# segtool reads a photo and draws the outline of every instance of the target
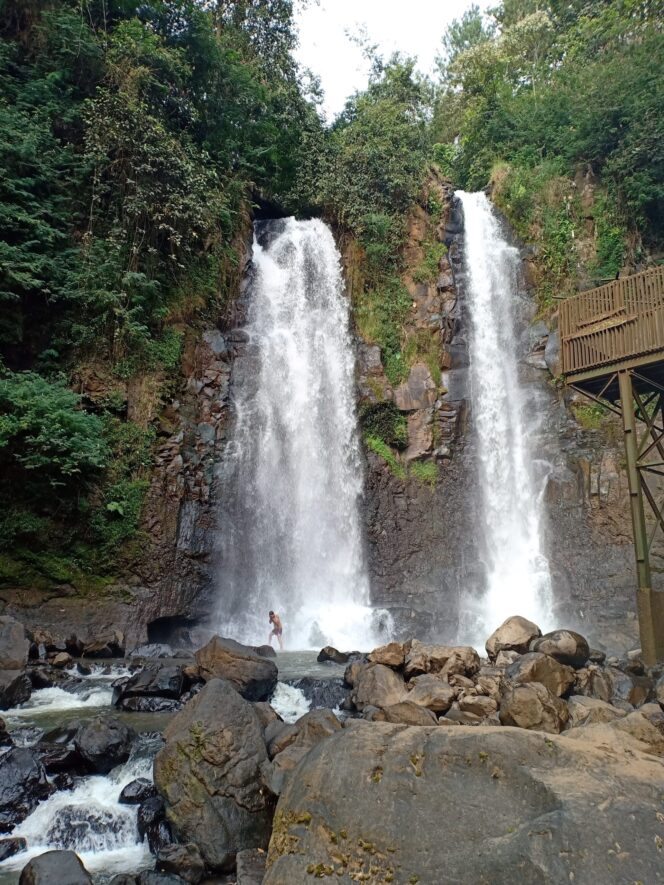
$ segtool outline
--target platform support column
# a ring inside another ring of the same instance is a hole
[[[664,658],[664,594],[652,591],[649,555],[649,541],[644,511],[642,481],[639,465],[639,446],[637,432],[632,377],[629,371],[621,371],[618,375],[632,521],[638,580],[637,607],[642,653],[646,665],[651,665]]]

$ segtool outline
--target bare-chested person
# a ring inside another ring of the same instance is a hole
[[[273,628],[268,638],[268,644],[271,644],[272,637],[274,636],[278,639],[280,650],[283,650],[282,634],[283,630],[281,619],[274,611],[269,611],[269,621]]]

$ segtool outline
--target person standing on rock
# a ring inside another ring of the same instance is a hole
[[[269,611],[269,621],[273,628],[268,638],[268,644],[271,644],[272,637],[275,636],[279,643],[280,650],[283,650],[282,634],[283,630],[281,619],[274,611]]]

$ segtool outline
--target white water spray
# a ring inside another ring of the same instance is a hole
[[[513,305],[518,292],[518,251],[507,243],[501,234],[499,223],[485,194],[457,192],[464,211],[465,266],[467,295],[471,320],[470,363],[472,408],[478,455],[482,500],[484,557],[487,573],[487,587],[477,625],[483,639],[509,616],[519,614],[533,620],[545,631],[550,625],[552,598],[549,565],[541,547],[540,524],[540,504],[546,477],[535,478],[533,458],[528,439],[534,420],[525,421],[526,398],[518,377],[518,347],[514,329]]]
[[[222,496],[219,632],[252,644],[265,642],[269,631],[268,611],[273,609],[283,618],[285,647],[305,649],[330,644],[345,650],[372,647],[381,639],[376,630],[390,618],[369,608],[369,587],[363,552],[359,500],[362,490],[362,474],[354,398],[354,360],[339,255],[329,228],[320,220],[300,221],[289,219],[260,224],[254,244],[246,352],[236,359],[234,367],[235,428],[225,459]]]

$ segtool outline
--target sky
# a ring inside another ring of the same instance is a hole
[[[432,72],[443,34],[451,21],[462,16],[474,0],[321,0],[317,3],[313,0],[304,10],[300,9],[297,14],[300,37],[300,45],[297,56],[302,65],[320,76],[326,97],[325,110],[329,119],[342,110],[347,97],[367,84],[368,63],[363,59],[361,49],[351,42],[346,32],[358,33],[364,24],[370,43],[378,43],[380,54],[388,56],[396,49],[407,55],[417,56],[420,69],[425,73]],[[483,10],[494,4],[491,0],[475,0]]]

